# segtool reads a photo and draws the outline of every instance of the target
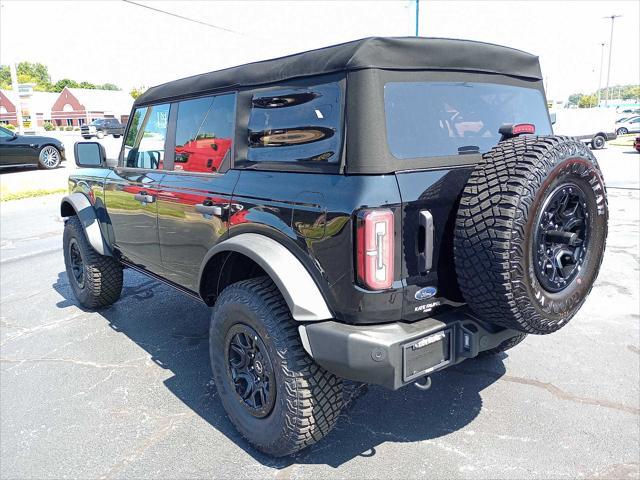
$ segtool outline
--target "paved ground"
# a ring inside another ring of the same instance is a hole
[[[394,392],[374,387],[343,414],[336,429],[319,444],[289,459],[273,460],[254,451],[243,442],[226,417],[210,380],[207,347],[208,309],[160,284],[127,271],[123,298],[113,307],[94,313],[80,310],[71,294],[60,251],[62,223],[57,213],[58,196],[3,203],[0,207],[2,226],[0,268],[0,478],[126,477],[163,478],[427,478],[639,478],[640,380],[640,196],[640,156],[612,148],[598,153],[609,185],[625,187],[610,189],[611,226],[606,255],[598,282],[580,314],[562,331],[546,337],[531,336],[509,354],[497,358],[471,361],[435,376],[433,389],[423,392],[411,387]]]

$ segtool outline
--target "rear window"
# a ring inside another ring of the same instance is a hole
[[[506,123],[534,123],[537,135],[551,135],[551,128],[543,96],[539,90],[529,88],[485,83],[451,82],[393,82],[385,84],[384,95],[388,146],[393,156],[400,159],[447,156],[473,152],[485,153],[500,141],[499,127]]]

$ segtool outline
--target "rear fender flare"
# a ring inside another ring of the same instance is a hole
[[[111,249],[102,234],[95,208],[91,203],[87,196],[80,192],[76,192],[64,197],[61,202],[61,208],[60,212],[62,217],[68,217],[74,215],[78,216],[84,230],[86,236],[89,242],[96,252],[105,256],[113,256]]]
[[[218,244],[209,251],[202,264],[199,277],[201,285],[206,266],[209,260],[221,252],[236,252],[245,256],[257,263],[274,282],[282,294],[289,308],[294,319],[298,321],[315,321],[326,320],[334,318],[318,286],[304,265],[281,243],[266,236],[254,233],[244,233],[233,237]]]

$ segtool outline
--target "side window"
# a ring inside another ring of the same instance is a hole
[[[222,95],[206,97],[183,101],[177,104],[178,109],[176,131],[174,170],[179,171],[204,172],[217,172],[224,164],[228,165],[232,152],[235,118],[235,93]]]
[[[334,82],[306,87],[286,88],[257,93],[253,97],[249,123],[248,162],[293,162],[309,165],[335,163],[339,162],[341,141],[342,97],[340,85]]]
[[[162,169],[164,164],[164,152],[169,113],[169,104],[163,104],[135,109],[131,123],[125,137],[124,148],[124,166],[131,168]]]

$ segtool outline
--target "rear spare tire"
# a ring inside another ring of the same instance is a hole
[[[476,314],[488,322],[532,334],[548,334],[560,329],[574,316],[590,291],[600,268],[606,241],[608,213],[605,185],[595,157],[583,143],[566,137],[546,137],[524,136],[503,141],[486,154],[471,175],[462,195],[455,226],[454,241],[456,271],[460,287],[465,299]]]

